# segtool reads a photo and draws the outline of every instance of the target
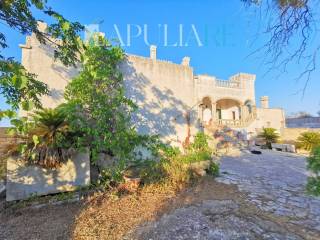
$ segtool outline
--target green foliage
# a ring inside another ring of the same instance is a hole
[[[0,2],[0,20],[6,25],[24,35],[29,35],[34,32],[39,41],[44,44],[51,44],[55,49],[55,57],[57,58],[66,65],[74,65],[77,61],[77,54],[80,54],[81,50],[81,42],[78,35],[84,28],[80,23],[76,22],[74,23],[67,20],[61,15],[48,6],[46,0],[21,0],[17,1],[9,0],[5,0]],[[33,10],[39,11],[48,16],[53,23],[48,26],[48,33],[41,32],[38,28],[38,20],[33,15]],[[4,48],[8,47],[5,35],[0,32],[0,48]],[[56,43],[50,39],[51,37],[60,39],[61,43]],[[0,59],[4,58],[0,55]]]
[[[311,151],[314,148],[318,146],[320,146],[320,133],[316,132],[304,132],[299,136],[297,140],[298,140],[296,144],[297,148],[301,148],[307,150],[307,151]]]
[[[68,124],[66,121],[66,115],[59,107],[54,109],[44,109],[36,111],[31,121],[27,119],[16,119],[11,122],[16,126],[13,129],[15,134],[17,134],[21,137],[22,141],[13,151],[19,151],[22,157],[26,159],[28,162],[40,165],[45,167],[52,168],[58,167],[61,163],[69,158],[74,151],[75,145],[75,137],[80,134],[70,131]]]
[[[105,152],[121,160],[130,158],[136,145],[140,143],[140,136],[137,135],[136,130],[130,125],[131,114],[136,108],[132,101],[125,97],[124,93],[123,78],[118,66],[120,62],[124,59],[124,52],[120,47],[111,45],[107,40],[99,36],[87,46],[81,57],[82,69],[78,76],[73,79],[66,88],[65,97],[68,101],[65,106],[70,124],[73,129],[79,129],[84,134],[78,142],[90,146],[93,159],[94,161],[98,153]]]
[[[258,136],[262,138],[266,142],[266,146],[270,149],[272,148],[271,145],[273,143],[277,142],[280,136],[279,135],[276,130],[277,129],[271,128],[263,128],[263,130]]]
[[[185,150],[185,154],[181,156],[181,161],[187,163],[198,162],[202,161],[211,160],[214,152],[214,149],[210,148],[208,143],[209,137],[202,132],[200,132],[196,134],[194,138],[194,142],[189,145]]]
[[[220,169],[219,164],[215,163],[216,162],[211,162],[211,163],[208,169],[207,168],[207,173],[214,177],[218,177],[219,175]]]
[[[100,172],[100,175],[97,184],[99,186],[101,186],[107,189],[114,187],[118,185],[124,181],[124,177],[125,167],[126,165],[124,161],[120,161],[118,165],[115,166],[110,168],[104,169]]]
[[[194,174],[190,169],[189,164],[196,162],[212,160],[212,156],[214,152],[210,147],[208,143],[209,137],[203,133],[199,132],[195,137],[193,143],[190,144],[184,152],[182,152],[177,148],[169,145],[161,144],[157,145],[158,151],[157,157],[158,161],[154,161],[147,162],[147,165],[144,165],[141,177],[143,182],[147,183],[154,182],[161,182],[161,181],[169,183],[175,186],[180,186],[189,182],[194,178]],[[219,167],[216,163],[212,163],[209,168],[208,172],[214,176],[216,176],[219,172]],[[141,164],[145,164],[144,160]]]
[[[320,147],[318,146],[319,147],[315,147],[312,151],[309,158],[307,160],[307,167],[313,174],[313,176],[309,177],[308,180],[307,187],[307,191],[312,194],[318,196],[320,196]]]
[[[6,25],[24,35],[30,35],[32,32],[42,44],[50,44],[54,49],[54,54],[55,58],[60,60],[64,65],[75,65],[78,61],[77,56],[81,53],[82,45],[79,36],[79,32],[83,30],[83,26],[77,22],[73,23],[67,20],[48,6],[46,0],[21,0],[17,1],[9,0],[4,0],[0,2],[0,19],[1,23]],[[1,55],[1,50],[8,47],[8,43],[5,34],[0,32],[0,92],[6,99],[6,103],[10,105],[11,109],[5,111],[0,109],[0,120],[5,117],[11,118],[15,117],[14,112],[20,107],[24,110],[29,111],[34,107],[39,109],[41,106],[40,97],[48,93],[47,85],[36,79],[35,75],[27,72],[21,64],[13,59]],[[34,10],[39,11],[46,15],[52,20],[52,24],[48,26],[48,32],[43,32],[39,31],[38,26],[38,21],[33,15]],[[51,38],[60,38],[59,43]]]
[[[6,158],[0,157],[0,180],[4,180],[6,176]]]
[[[11,59],[4,59],[6,60],[0,58],[0,94],[4,96],[6,100],[6,103],[10,105],[13,110],[17,110],[20,106],[24,110],[28,111],[34,106],[38,108],[41,106],[40,97],[48,93],[48,89],[46,84],[36,80],[35,75],[27,72],[24,67],[17,62]],[[3,117],[13,117],[14,115],[12,111],[8,111],[6,112],[2,112],[2,117],[0,114],[0,119]]]

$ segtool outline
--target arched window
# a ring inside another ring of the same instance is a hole
[[[245,104],[244,104],[247,108],[249,113],[252,113],[252,110],[253,104],[251,100],[249,100],[245,101]]]

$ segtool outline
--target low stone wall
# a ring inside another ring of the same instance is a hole
[[[7,201],[26,199],[34,195],[44,195],[61,192],[72,191],[78,187],[90,185],[90,161],[89,152],[76,154],[59,168],[57,169],[46,169],[36,165],[27,165],[27,163],[18,158],[10,157],[7,160],[7,174],[6,197]]]
[[[287,118],[286,120],[286,124],[287,128],[316,128],[320,129],[320,117],[309,117],[305,118]]]
[[[281,132],[281,139],[285,142],[293,142],[297,140],[297,139],[301,134],[301,133],[310,131],[319,132],[320,132],[320,128],[283,128]]]

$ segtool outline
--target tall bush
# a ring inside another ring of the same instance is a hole
[[[320,196],[320,147],[318,146],[319,147],[315,147],[312,151],[309,158],[307,160],[307,167],[312,173],[314,175],[308,178],[307,188],[308,192],[314,195],[319,196]]]

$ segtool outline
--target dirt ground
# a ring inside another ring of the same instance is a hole
[[[157,219],[165,213],[181,206],[205,199],[212,199],[213,195],[217,199],[222,199],[229,198],[236,195],[236,187],[228,185],[217,183],[211,178],[207,178],[192,186],[183,190],[177,195],[172,189],[149,187],[135,194],[121,196],[106,194],[98,194],[78,203],[68,203],[61,205],[51,205],[39,208],[31,207],[17,208],[13,207],[5,208],[0,206],[0,239],[103,239],[122,239],[126,234],[145,222]],[[214,191],[206,191],[207,188],[216,189],[216,194],[212,193]]]
[[[155,189],[154,187],[146,188],[137,193],[123,196],[100,194],[91,197],[86,200],[79,203],[72,203],[60,205],[44,207],[37,209],[31,207],[14,209],[13,208],[1,209],[0,218],[0,239],[106,239],[110,240],[115,239],[124,239],[125,235],[130,240],[131,233],[139,226],[149,221],[156,220],[162,216],[182,207],[192,205],[207,200],[233,200],[240,204],[240,208],[241,214],[250,216],[257,215],[262,218],[276,223],[285,229],[291,228],[289,230],[303,237],[302,230],[288,225],[286,218],[275,217],[258,209],[253,205],[245,201],[246,195],[238,191],[236,186],[216,182],[212,177],[205,177],[199,182],[190,187],[183,189],[180,193],[176,194],[170,189]]]

